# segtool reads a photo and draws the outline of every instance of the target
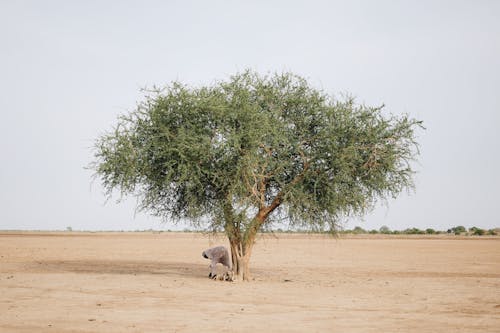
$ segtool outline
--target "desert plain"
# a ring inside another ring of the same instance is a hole
[[[1,232],[0,237],[0,332],[303,332],[500,332],[500,237],[412,236],[346,236],[336,237],[307,234],[264,234],[258,238],[251,261],[253,279],[249,282],[229,282],[208,280],[208,262],[200,253],[208,247],[227,244],[225,237],[198,233],[148,232],[85,233],[81,232]]]

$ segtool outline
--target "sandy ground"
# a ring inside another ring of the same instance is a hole
[[[388,237],[332,238],[314,235],[284,235],[259,237],[252,257],[253,281],[249,283],[236,283],[208,280],[208,261],[201,257],[201,251],[211,246],[227,243],[224,238],[191,233],[25,233],[0,232],[0,332],[500,332],[500,238],[411,237],[401,238]]]

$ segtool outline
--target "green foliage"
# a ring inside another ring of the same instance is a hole
[[[254,223],[257,216],[261,217],[268,223],[275,219],[286,219],[292,227],[316,230],[336,229],[337,223],[342,217],[365,214],[378,200],[397,196],[403,190],[413,187],[411,162],[418,153],[414,132],[422,123],[407,116],[385,116],[381,108],[355,104],[353,98],[336,99],[312,87],[302,78],[289,73],[261,76],[250,70],[206,87],[189,87],[179,83],[149,92],[133,112],[120,118],[115,129],[100,137],[95,144],[95,159],[92,167],[110,196],[116,189],[123,195],[137,195],[140,209],[165,218],[187,218],[196,226],[209,222],[213,229],[222,228],[229,232],[259,231],[262,225]]]
[[[486,234],[486,231],[482,229],[478,228],[474,231],[473,235],[476,235],[481,236]]]
[[[438,233],[433,229],[431,228],[427,228],[425,231],[426,234],[434,234]]]
[[[469,231],[472,235],[481,236],[486,234],[486,231],[484,229],[478,228],[474,226],[474,227],[469,228]]]
[[[414,227],[415,228],[410,228],[403,231],[404,234],[425,234],[425,231],[419,229]]]
[[[467,231],[465,227],[463,226],[457,226],[447,230],[448,233],[454,233],[455,235],[459,235],[466,232]]]
[[[359,226],[356,226],[352,231],[352,233],[357,234],[365,234],[367,233],[366,230]]]
[[[495,235],[499,234],[496,232],[498,231],[494,229],[490,229],[489,231],[488,229],[487,235]]]
[[[380,227],[379,231],[381,232],[379,233],[386,234],[390,234],[391,232],[390,228],[384,225],[385,226]]]

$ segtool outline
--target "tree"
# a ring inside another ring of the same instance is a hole
[[[463,226],[457,226],[447,230],[448,233],[454,233],[455,235],[459,235],[466,232],[467,231],[465,227]]]
[[[497,235],[497,230],[495,229],[489,229],[487,233],[489,235]]]
[[[164,88],[147,92],[145,98],[134,111],[120,117],[115,129],[97,138],[93,166],[109,196],[117,189],[124,195],[137,195],[139,209],[173,221],[186,219],[198,227],[207,224],[214,230],[223,230],[229,239],[235,276],[245,280],[249,279],[249,261],[257,232],[278,220],[287,222],[290,226],[318,230],[336,230],[340,218],[367,213],[377,200],[395,196],[403,190],[412,187],[413,170],[410,163],[419,152],[413,133],[422,123],[408,117],[383,116],[381,107],[358,106],[351,97],[338,100],[310,86],[305,79],[290,73],[262,76],[250,70],[209,86],[191,87],[176,82]]]
[[[412,235],[419,234],[425,234],[425,231],[418,229],[420,228],[412,227],[414,228],[409,228],[405,230],[404,231],[405,234],[414,234]]]
[[[379,233],[386,234],[390,234],[391,232],[390,228],[389,227],[384,225],[385,226],[380,227],[379,231],[381,232]]]
[[[355,226],[355,227],[352,232],[355,234],[365,234],[366,232],[367,231],[359,226]]]
[[[471,235],[476,235],[481,236],[486,234],[486,231],[483,229],[482,229],[474,226],[470,228],[469,229],[469,233],[473,234]]]

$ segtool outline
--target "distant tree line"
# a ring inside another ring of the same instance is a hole
[[[391,230],[388,226],[383,226],[377,230],[378,229],[367,230],[359,226],[356,226],[352,229],[343,229],[337,232],[340,234],[375,234],[398,235],[428,235],[449,234],[469,236],[486,236],[484,235],[494,236],[500,234],[500,228],[490,229],[482,229],[475,226],[467,229],[463,226],[458,226],[442,231],[429,228],[422,230],[416,227],[403,230]],[[137,229],[132,232],[152,232],[156,233],[169,232],[180,232],[189,233],[193,232],[212,233],[214,230],[198,230],[187,228],[182,229],[184,230],[173,230],[169,229],[165,230],[147,229]],[[273,229],[267,228],[262,230],[263,233],[311,233],[311,230],[301,229],[281,229],[283,228]],[[71,232],[73,231],[73,227],[67,226],[66,231]],[[123,230],[108,230],[114,232],[126,232]],[[223,232],[223,230],[215,230],[217,232]],[[78,230],[82,232],[86,230]],[[96,231],[88,231],[92,233]]]
[[[432,228],[428,228],[424,230],[415,227],[402,230],[391,230],[388,226],[383,226],[379,229],[366,230],[358,226],[351,230],[347,229],[341,231],[342,234],[393,234],[422,235],[446,234],[463,235],[472,235],[476,236],[491,235],[498,235],[498,229],[491,229],[487,230],[476,227],[475,226],[467,229],[463,226],[457,226],[449,229],[445,231],[436,230]]]
[[[356,226],[352,229],[344,229],[339,231],[339,234],[375,234],[398,235],[436,235],[441,234],[468,235],[480,236],[487,235],[496,235],[500,232],[499,228],[486,230],[474,226],[468,229],[463,226],[458,226],[445,230],[447,231],[436,230],[432,228],[428,228],[424,230],[415,227],[402,230],[391,230],[388,226],[383,226],[378,229],[367,230],[359,226]],[[283,232],[290,233],[299,232],[308,232],[304,230],[288,230],[279,229],[271,231],[280,233]],[[272,230],[267,230],[263,232],[269,232]]]

